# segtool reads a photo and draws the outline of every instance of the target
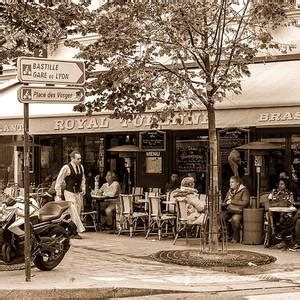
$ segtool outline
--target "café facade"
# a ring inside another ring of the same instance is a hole
[[[130,185],[149,187],[164,187],[172,170],[178,170],[181,176],[192,174],[197,176],[200,189],[205,191],[208,166],[208,145],[207,114],[206,110],[195,110],[190,113],[178,113],[174,119],[160,124],[154,131],[151,127],[151,113],[146,113],[131,121],[124,121],[110,118],[109,114],[102,113],[89,116],[79,113],[45,116],[32,116],[30,120],[31,152],[31,182],[40,183],[49,175],[55,175],[63,164],[67,162],[71,151],[77,149],[82,153],[83,163],[87,173],[104,175],[107,170],[113,170],[119,173],[125,165],[130,175]],[[265,153],[268,157],[268,162],[263,172],[274,178],[283,170],[291,172],[291,168],[297,169],[297,163],[300,167],[300,106],[241,108],[218,109],[216,113],[218,132],[220,139],[220,153],[221,165],[225,163],[229,152],[234,148],[252,141],[259,140],[277,142],[282,145],[282,149]],[[11,117],[0,120],[0,136],[2,157],[1,161],[2,177],[22,184],[22,145],[23,119],[19,117]],[[253,157],[249,151],[241,151],[244,166],[249,180],[248,184],[254,186],[255,182],[255,170],[253,166]],[[134,145],[136,148],[125,147]],[[10,174],[5,174],[9,168]],[[117,146],[124,146],[118,150]]]
[[[32,145],[30,158],[31,182],[40,183],[49,175],[55,175],[64,163],[68,161],[70,152],[76,148],[81,152],[86,173],[103,176],[107,170],[115,170],[121,179],[125,167],[129,173],[130,186],[157,187],[164,187],[172,171],[177,169],[182,177],[191,174],[197,177],[199,188],[205,193],[208,165],[208,128],[207,112],[200,106],[190,112],[178,112],[174,119],[159,124],[155,131],[151,127],[151,112],[141,114],[131,121],[126,121],[110,118],[108,111],[87,116],[83,113],[73,112],[73,106],[64,104],[30,104],[30,120],[29,129]],[[216,120],[220,143],[220,166],[225,163],[229,154],[232,149],[252,141],[263,140],[280,144],[279,149],[263,153],[266,158],[262,170],[262,188],[267,190],[273,187],[280,171],[300,171],[300,54],[277,56],[273,61],[250,64],[251,77],[242,79],[242,95],[229,94],[222,102],[216,104]],[[17,99],[17,92],[20,86],[14,76],[7,75],[7,83],[0,85],[0,102],[1,106],[0,117],[0,180],[6,181],[22,183],[22,138],[23,128],[22,105]],[[243,163],[247,176],[247,184],[251,190],[255,192],[255,168],[251,151],[241,151]]]

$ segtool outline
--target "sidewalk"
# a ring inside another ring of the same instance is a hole
[[[185,293],[190,292],[197,293],[198,299],[202,299],[198,293],[217,293],[221,292],[235,294],[240,297],[244,294],[265,291],[300,292],[300,251],[294,252],[266,249],[261,246],[229,245],[230,249],[241,249],[269,254],[277,257],[277,261],[271,265],[231,270],[204,269],[160,263],[152,260],[148,256],[160,250],[197,248],[198,241],[193,241],[187,246],[184,241],[178,240],[177,244],[173,247],[171,239],[158,241],[151,237],[147,240],[142,236],[131,238],[127,236],[118,236],[111,234],[89,232],[83,234],[83,240],[72,240],[72,246],[62,262],[57,268],[49,272],[43,272],[32,268],[32,280],[29,284],[25,282],[24,270],[18,271],[0,272],[0,299],[33,297],[37,298],[48,297],[58,298],[111,297],[138,296],[150,294],[156,294]]]

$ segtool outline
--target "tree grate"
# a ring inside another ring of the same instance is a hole
[[[168,251],[160,251],[150,256],[155,260],[160,262],[174,264],[206,268],[207,267],[240,267],[257,265],[264,265],[269,264],[276,261],[275,257],[264,254],[253,252],[241,250],[231,250],[226,253],[214,253],[202,252],[199,250],[170,250]]]

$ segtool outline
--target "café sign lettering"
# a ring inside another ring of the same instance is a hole
[[[118,123],[116,125],[116,119],[111,119],[107,116],[95,116],[83,118],[70,118],[58,119],[54,121],[54,131],[64,131],[92,129],[106,128],[117,129],[116,127],[127,128],[132,127],[138,129],[143,127],[150,128],[151,126],[151,115],[143,115],[138,117],[131,121],[117,121]],[[185,114],[178,113],[176,117],[182,121],[178,123],[175,119],[159,123],[159,125],[164,126],[168,126],[172,125],[175,126],[196,125],[207,124],[207,116],[206,112],[194,112],[190,118]]]
[[[260,112],[258,121],[261,122],[270,122],[287,121],[296,120],[300,120],[300,112],[287,112],[283,113],[275,112],[270,113],[266,112],[268,113],[261,113]]]
[[[23,124],[18,124],[18,123],[16,124],[0,124],[0,134],[1,132],[6,133],[22,133],[23,131]]]

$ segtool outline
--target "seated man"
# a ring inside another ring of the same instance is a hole
[[[248,207],[250,201],[250,197],[249,192],[245,186],[241,182],[240,178],[236,176],[232,176],[230,179],[230,187],[227,193],[223,206],[225,207],[225,211],[223,212],[223,216],[226,223],[228,233],[230,236],[231,228],[233,233],[232,238],[232,243],[235,243],[239,241],[239,233],[242,221],[243,212],[243,208]]]
[[[295,231],[295,225],[296,221],[295,214],[296,210],[293,206],[294,204],[294,200],[293,193],[287,189],[288,184],[286,179],[280,178],[277,189],[272,190],[268,197],[269,201],[269,207],[275,208],[280,208],[284,207],[288,208],[292,208],[291,210],[286,212],[276,211],[272,211],[272,220],[274,228],[275,237],[274,242],[277,243],[275,247],[280,249],[292,245],[293,243]]]
[[[116,180],[116,176],[114,172],[110,171],[108,171],[105,178],[107,182],[103,184],[99,190],[100,195],[110,197],[118,197],[121,192],[121,188],[119,183]],[[110,228],[113,224],[113,212],[117,209],[119,212],[119,205],[114,204],[116,203],[112,203],[107,206],[105,210],[106,216],[106,225]]]
[[[180,184],[178,171],[174,171],[176,170],[172,171],[169,182],[167,184],[166,182],[165,191],[166,193],[171,192],[176,189],[180,187]]]

